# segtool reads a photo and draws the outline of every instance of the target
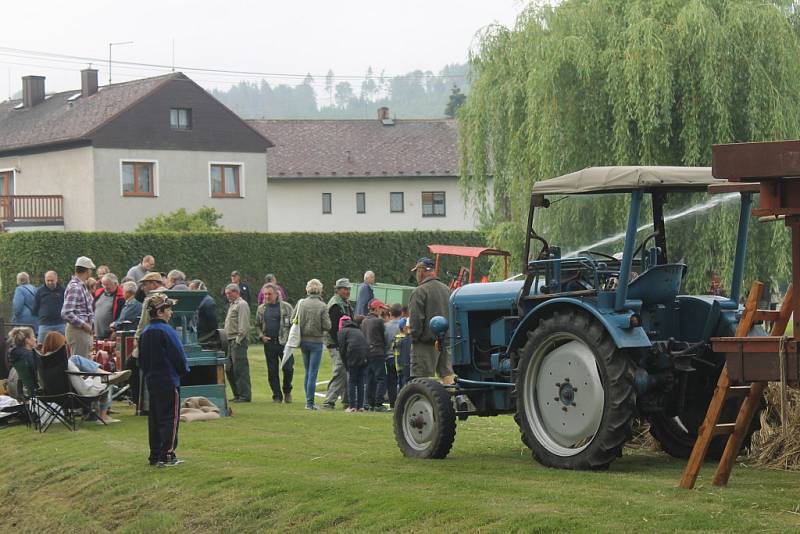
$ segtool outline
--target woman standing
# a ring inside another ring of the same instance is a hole
[[[316,382],[323,349],[323,340],[324,332],[330,330],[331,326],[330,319],[325,302],[322,298],[323,285],[318,279],[310,279],[306,286],[307,297],[298,302],[292,321],[300,326],[301,338],[300,348],[302,353],[305,370],[304,385],[306,397],[306,410],[319,410],[315,403],[315,396]]]

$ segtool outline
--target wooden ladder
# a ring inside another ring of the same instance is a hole
[[[740,451],[743,440],[760,403],[766,382],[754,382],[747,385],[731,385],[726,363],[722,370],[704,420],[698,432],[698,436],[680,482],[680,487],[687,489],[693,488],[713,437],[721,435],[729,435],[726,445],[713,479],[713,485],[722,486],[727,484],[734,462]],[[792,312],[793,288],[790,284],[779,310],[758,310],[758,304],[763,292],[763,283],[754,280],[747,299],[742,317],[736,331],[736,337],[746,337],[755,323],[759,321],[772,321],[773,325],[769,336],[783,336]],[[734,397],[743,399],[735,423],[719,423],[719,419],[726,400]]]

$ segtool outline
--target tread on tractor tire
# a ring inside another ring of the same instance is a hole
[[[443,459],[448,455],[454,441],[456,432],[456,416],[450,393],[437,381],[427,378],[417,378],[408,383],[398,394],[395,404],[395,411],[393,415],[395,439],[402,453],[407,457],[430,459]]]
[[[669,417],[662,414],[653,415],[649,417],[651,435],[658,441],[663,451],[673,457],[688,460],[697,438],[697,431],[703,422],[723,364],[719,362],[718,368],[694,379],[689,387],[702,394],[698,396],[676,417]],[[717,461],[721,458],[729,436],[721,435],[712,439],[705,457],[706,461]],[[733,422],[738,414],[739,400],[731,397],[725,401],[719,422]],[[744,438],[740,451],[750,447],[752,435],[761,428],[760,415],[764,401],[758,407]]]
[[[582,470],[604,470],[621,454],[624,444],[632,438],[631,426],[636,407],[631,362],[615,345],[602,324],[586,312],[570,309],[555,311],[552,315],[541,320],[536,328],[528,334],[528,341],[518,352],[515,393],[517,410],[515,419],[522,433],[522,440],[532,451],[533,457],[543,465],[555,468]]]

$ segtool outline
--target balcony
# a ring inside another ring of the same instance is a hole
[[[0,195],[0,223],[3,231],[42,230],[49,230],[63,229],[64,224],[63,209],[63,195]]]

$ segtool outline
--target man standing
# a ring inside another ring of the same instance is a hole
[[[198,307],[198,319],[197,326],[198,340],[201,344],[209,341],[216,336],[218,325],[218,321],[216,313],[216,303],[212,296],[207,293]],[[189,284],[189,289],[193,291],[207,291],[207,287],[202,280],[196,279]]]
[[[268,373],[268,380],[272,393],[273,402],[292,403],[291,395],[294,359],[291,355],[282,367],[280,363],[291,326],[291,318],[293,314],[293,309],[291,305],[281,299],[277,287],[273,284],[266,284],[263,288],[264,302],[257,308],[256,321],[257,335],[263,344]],[[281,366],[283,371],[283,389],[281,389],[280,374]]]
[[[387,392],[390,407],[394,408],[398,390],[398,380],[395,360],[393,346],[396,336],[400,333],[400,319],[402,312],[402,306],[399,304],[393,304],[389,310],[389,319],[384,324],[386,343],[386,361],[385,359]]]
[[[149,298],[146,313],[150,319],[150,323],[143,331],[140,340],[140,365],[145,377],[149,395],[148,427],[149,445],[149,464],[160,468],[174,466],[183,462],[174,455],[178,440],[180,393],[180,376],[189,374],[189,366],[182,344],[175,331],[169,324],[172,314],[172,306],[177,302],[159,293]]]
[[[424,257],[418,260],[412,272],[415,272],[418,286],[412,293],[409,301],[410,333],[412,340],[411,363],[411,377],[432,377],[438,374],[443,384],[453,384],[455,376],[450,359],[447,344],[443,344],[440,351],[435,347],[436,337],[430,330],[429,322],[432,317],[439,316],[448,317],[449,288],[439,280],[435,273],[435,263],[431,259]]]
[[[385,364],[386,350],[386,344],[384,322],[380,315],[386,307],[384,303],[377,299],[373,299],[368,306],[369,312],[360,326],[369,346],[369,356],[367,366],[367,385],[365,398],[369,406],[369,410],[380,412],[387,411],[383,404],[384,396],[386,392],[386,368]]]
[[[155,267],[155,261],[154,257],[150,255],[146,255],[140,263],[130,268],[126,277],[131,278],[134,282],[139,283],[143,277],[149,273]]]
[[[251,297],[249,285],[241,280],[241,276],[238,270],[232,271],[230,276],[231,284],[236,284],[239,289],[239,294],[242,299],[249,305],[251,301]],[[227,286],[223,291],[224,296],[227,292]]]
[[[226,286],[225,293],[229,305],[224,326],[228,341],[228,363],[226,371],[234,395],[233,402],[251,402],[251,385],[247,355],[250,314],[249,306],[241,296],[238,283],[231,283]]]
[[[358,292],[356,308],[355,312],[357,316],[366,316],[368,313],[368,305],[374,298],[373,286],[376,280],[374,272],[370,271],[366,271],[364,274],[364,284],[360,287]]]
[[[167,278],[167,287],[171,290],[179,290],[186,291],[190,290],[190,289],[186,282],[186,278],[185,274],[181,271],[174,269],[168,273]]]
[[[16,278],[17,286],[14,292],[12,303],[13,310],[12,323],[31,326],[35,333],[37,329],[38,321],[33,309],[35,298],[36,288],[31,284],[29,275],[25,272],[19,272]]]
[[[335,294],[328,302],[327,307],[332,328],[326,333],[326,343],[332,364],[332,375],[328,385],[326,400],[322,403],[324,409],[334,409],[337,397],[341,396],[343,404],[347,405],[347,371],[339,351],[338,341],[339,323],[342,316],[354,317],[352,306],[349,300],[352,285],[347,277],[337,280],[334,288]]]
[[[89,257],[81,256],[76,259],[74,273],[65,289],[64,302],[61,311],[61,318],[67,322],[66,331],[66,340],[72,355],[89,356],[91,352],[92,342],[92,326],[94,317],[92,296],[84,283],[91,275],[95,265]]]
[[[37,289],[34,301],[33,312],[38,318],[39,323],[37,343],[42,344],[47,333],[55,331],[65,335],[65,323],[61,316],[61,311],[63,306],[65,288],[58,283],[58,277],[56,271],[49,271],[45,273],[45,283]]]
[[[108,273],[102,277],[101,281],[102,287],[96,294],[94,304],[94,332],[97,339],[108,339],[111,335],[111,323],[117,320],[125,304],[125,297],[121,286],[119,285],[117,276],[112,273]]]

